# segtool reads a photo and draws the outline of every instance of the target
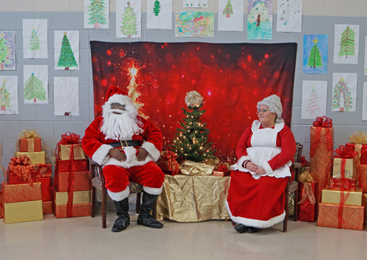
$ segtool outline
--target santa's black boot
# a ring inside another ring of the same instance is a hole
[[[155,205],[158,197],[158,195],[152,195],[145,192],[143,192],[143,202],[139,210],[139,215],[137,220],[137,224],[138,224],[153,228],[162,228],[163,224],[156,220],[150,213]]]
[[[130,223],[130,218],[128,213],[129,207],[128,202],[128,198],[126,198],[120,201],[114,201],[114,204],[116,209],[116,213],[118,217],[115,222],[111,230],[114,232],[120,232],[126,229]]]

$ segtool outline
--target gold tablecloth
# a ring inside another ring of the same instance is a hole
[[[230,177],[204,176],[196,176],[178,175],[174,176],[166,175],[163,185],[163,190],[157,201],[157,219],[161,220],[165,218],[179,222],[195,222],[216,219],[229,219],[230,217],[225,206],[225,202],[227,198],[230,181]]]

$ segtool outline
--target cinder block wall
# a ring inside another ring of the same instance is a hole
[[[119,42],[136,41],[171,42],[184,42],[193,41],[197,42],[220,43],[260,42],[265,43],[294,42],[298,43],[298,49],[293,100],[292,123],[291,128],[297,141],[304,144],[304,154],[309,159],[310,135],[310,126],[314,120],[301,120],[302,80],[326,80],[328,84],[327,116],[333,119],[334,125],[334,148],[349,141],[348,136],[355,131],[367,131],[367,121],[361,121],[363,81],[367,81],[367,77],[363,75],[365,44],[365,37],[367,33],[367,1],[363,0],[344,1],[340,0],[303,0],[303,24],[301,33],[279,33],[275,31],[276,21],[276,1],[274,1],[273,32],[273,39],[269,41],[247,41],[246,25],[243,32],[216,32],[214,38],[176,38],[173,30],[146,30],[146,0],[143,0],[142,27],[142,39],[116,39],[115,34],[115,1],[110,0],[110,29],[83,29],[83,0],[16,0],[8,1],[0,0],[0,30],[12,30],[16,32],[16,71],[0,71],[0,75],[18,75],[19,92],[19,115],[0,115],[0,143],[4,149],[2,164],[6,167],[15,151],[15,143],[20,132],[24,129],[36,129],[50,148],[54,150],[62,134],[68,131],[83,135],[86,128],[93,118],[93,91],[89,41],[93,40]],[[54,71],[54,30],[80,30],[80,71]],[[54,116],[53,91],[53,76],[72,76],[79,77],[79,88],[80,116],[71,117]],[[357,111],[347,113],[331,112],[332,72],[358,72]],[[303,34],[329,34],[329,57],[327,74],[302,74],[302,68]],[[351,65],[333,64],[334,34],[334,24],[360,24],[359,60],[357,65]],[[24,105],[23,100],[23,65],[48,65],[49,83],[49,104],[41,105]],[[48,59],[23,59],[22,19],[48,19]],[[173,0],[173,11],[196,10],[182,8],[182,1]],[[209,0],[209,7],[206,11],[212,11],[217,12],[217,0]],[[244,11],[244,23],[247,18]]]

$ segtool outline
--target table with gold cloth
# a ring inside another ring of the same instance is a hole
[[[161,220],[165,218],[179,222],[195,222],[216,219],[229,219],[230,217],[225,206],[225,202],[227,198],[230,181],[230,177],[219,177],[210,175],[206,176],[199,176],[177,175],[174,176],[166,175],[163,185],[163,190],[157,201],[157,219]]]

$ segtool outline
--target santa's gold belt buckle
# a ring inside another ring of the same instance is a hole
[[[124,141],[127,148],[128,146],[128,144],[126,140],[121,141],[120,139],[120,143],[122,147],[125,147],[123,143]]]

